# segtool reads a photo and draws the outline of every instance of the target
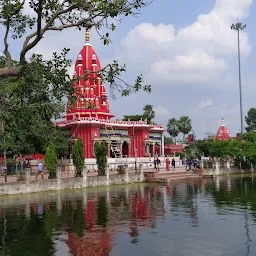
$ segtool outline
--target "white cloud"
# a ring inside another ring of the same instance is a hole
[[[249,8],[254,0],[216,0],[214,8],[207,14],[200,14],[194,23],[177,31],[172,24],[160,24],[155,26],[149,23],[143,23],[137,26],[129,32],[122,42],[119,51],[121,57],[127,64],[144,73],[148,79],[156,83],[167,82],[197,82],[201,83],[214,77],[221,76],[227,71],[230,58],[237,54],[237,37],[236,32],[230,29],[231,23],[236,21],[237,17],[241,20],[247,17]],[[246,32],[241,32],[241,52],[243,56],[247,56],[251,49]]]
[[[205,109],[203,108],[209,107],[213,105],[213,103],[211,99],[207,99],[209,100],[204,100],[200,102],[199,107],[201,109]]]
[[[157,106],[153,108],[155,109],[154,110],[157,118],[159,116],[169,117],[170,115],[170,111],[166,108],[162,106]]]

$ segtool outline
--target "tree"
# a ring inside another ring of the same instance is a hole
[[[191,120],[188,116],[184,116],[180,117],[180,118],[178,122],[179,130],[182,134],[183,132],[183,141],[185,141],[185,135],[189,133],[191,130],[192,129]]]
[[[70,64],[68,60],[60,60],[60,55],[55,55],[51,61],[44,61],[40,55],[33,55],[30,60],[30,65],[26,67],[26,71],[22,76],[16,77],[10,77],[0,80],[0,119],[4,124],[4,134],[0,138],[0,149],[2,150],[5,143],[9,155],[20,154],[28,154],[33,152],[44,153],[49,144],[55,145],[57,151],[64,151],[68,148],[68,143],[64,135],[64,132],[53,124],[52,120],[59,117],[60,113],[64,111],[63,96],[67,95],[70,91],[70,82],[66,79],[65,75]],[[6,64],[6,60],[0,56],[0,68]],[[61,55],[64,59],[68,51],[64,51]],[[61,78],[55,76],[58,72]]]
[[[171,137],[164,136],[164,144],[173,144],[173,141]]]
[[[256,132],[250,132],[243,134],[242,140],[243,139],[245,141],[251,142],[252,144],[256,144]]]
[[[247,114],[247,116],[245,116],[245,120],[247,125],[247,127],[245,128],[247,132],[256,132],[256,108],[250,108]]]
[[[152,124],[152,119],[156,118],[155,117],[155,111],[153,109],[153,105],[146,104],[148,105],[145,105],[143,109],[144,113],[143,112],[144,119],[147,119],[147,123],[150,124]]]
[[[170,119],[168,121],[167,127],[167,131],[170,135],[171,136],[172,136],[176,143],[176,138],[178,135],[180,131],[179,128],[179,124],[178,120],[177,120],[174,118]]]
[[[76,140],[76,141],[73,148],[72,156],[74,165],[76,169],[76,176],[81,176],[82,171],[84,166],[85,161],[84,158],[83,143],[80,137]]]
[[[56,175],[56,169],[58,165],[58,161],[56,152],[55,148],[51,145],[47,147],[45,157],[44,156],[45,163],[47,167],[47,171],[49,172],[49,177],[55,177]]]
[[[105,176],[105,172],[107,167],[107,148],[104,142],[100,142],[102,143],[96,143],[94,149],[95,151],[96,161],[98,168],[98,175],[101,176]]]
[[[6,62],[5,66],[0,68],[0,78],[13,77],[19,77],[25,74],[31,62],[27,59],[28,53],[42,40],[49,31],[53,32],[57,32],[65,30],[69,28],[76,28],[80,30],[84,27],[96,29],[102,40],[105,45],[109,44],[110,40],[109,33],[103,34],[101,29],[115,30],[115,25],[109,22],[110,18],[115,19],[125,16],[134,15],[138,14],[141,8],[147,6],[150,2],[148,3],[144,0],[118,0],[114,1],[102,0],[89,0],[85,1],[75,0],[64,1],[46,0],[0,0],[0,27],[4,32],[3,40],[4,50],[4,54]],[[101,70],[106,81],[109,82],[112,89],[117,89],[121,94],[125,96],[140,90],[151,91],[151,85],[142,85],[143,79],[141,75],[136,78],[134,85],[130,85],[120,78],[120,74],[126,71],[126,67],[119,65],[117,61],[108,65]],[[9,45],[10,36],[14,40],[19,39],[22,43],[21,47],[15,47],[15,51],[11,52]],[[13,55],[17,55],[16,49],[22,49],[18,53],[19,58],[18,62],[14,62]],[[60,79],[62,74],[55,72],[55,78]],[[27,3],[26,8],[29,8],[25,14],[25,2]],[[65,59],[61,55],[60,60]],[[37,70],[32,70],[31,74]],[[67,78],[68,71],[65,75]],[[56,69],[60,68],[57,65]]]
[[[124,115],[123,121],[139,121],[144,119],[144,116],[142,115]]]

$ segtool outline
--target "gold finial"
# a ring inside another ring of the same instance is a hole
[[[89,30],[90,29],[86,28],[85,39],[86,42],[89,42],[90,36]]]

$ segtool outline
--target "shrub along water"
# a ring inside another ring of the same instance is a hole
[[[102,143],[96,143],[95,146],[95,151],[96,161],[98,168],[98,175],[101,176],[105,176],[105,174],[107,166],[107,148],[104,142],[100,142]]]
[[[51,145],[47,147],[45,157],[44,156],[45,163],[47,167],[47,171],[49,172],[49,178],[55,178],[56,176],[56,169],[58,165],[58,161],[56,152],[55,148]]]
[[[76,169],[76,176],[81,176],[82,170],[84,166],[85,162],[84,155],[83,147],[83,143],[80,137],[79,137],[75,143],[73,149],[73,151],[72,156],[74,165]]]

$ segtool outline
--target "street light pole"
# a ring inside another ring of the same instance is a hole
[[[243,122],[243,113],[242,96],[242,90],[241,75],[241,71],[240,54],[240,31],[244,30],[246,28],[246,24],[243,25],[243,24],[239,22],[235,24],[230,25],[232,30],[236,30],[238,34],[238,59],[239,77],[239,85],[240,103],[240,114],[241,130],[241,134],[242,136],[244,131]]]
[[[137,153],[136,142],[135,131],[134,122],[133,124],[133,139],[134,149],[135,163],[135,170],[137,173]]]

